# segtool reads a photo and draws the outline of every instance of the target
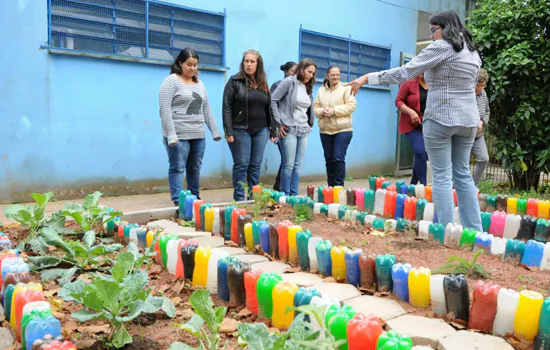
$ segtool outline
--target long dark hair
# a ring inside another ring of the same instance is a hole
[[[280,66],[281,71],[283,71],[286,77],[289,70],[293,67],[297,65],[296,63],[292,61],[289,61],[284,64]]]
[[[182,64],[187,61],[188,58],[193,58],[197,59],[197,63],[199,60],[199,56],[197,52],[192,48],[187,47],[180,51],[180,52],[173,64],[170,67],[170,73],[173,74],[182,75],[181,63]],[[198,82],[198,69],[192,79],[193,82]]]
[[[308,67],[313,66],[317,69],[317,65],[316,64],[313,60],[308,58],[303,58],[299,63],[297,67],[296,74],[297,79],[301,82],[303,83],[304,81],[305,75],[305,71]],[[309,95],[311,95],[313,90],[313,86],[316,80],[316,72],[315,72],[312,78],[306,83],[304,83],[306,87],[306,90]]]
[[[327,87],[325,88],[329,88],[331,87],[330,84],[329,76],[330,70],[336,68],[339,70],[340,70],[339,66],[338,66],[334,64],[330,66],[329,66],[327,70],[325,78],[323,81],[322,86]]]
[[[463,48],[465,43],[470,51],[475,51],[476,49],[471,34],[463,24],[457,12],[453,10],[443,10],[436,13],[429,18],[429,24],[441,27],[443,39],[453,46],[453,48],[456,52],[460,52]]]
[[[264,65],[263,58],[257,50],[250,49],[244,52],[242,60],[240,66],[240,70],[237,76],[246,80],[246,85],[250,88],[256,88],[263,91],[267,94],[270,94],[267,82],[266,74],[264,69]],[[257,62],[256,72],[254,73],[254,77],[252,78],[245,72],[244,63],[245,57],[248,53],[256,56]]]

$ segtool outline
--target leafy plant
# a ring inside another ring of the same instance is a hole
[[[294,210],[295,216],[294,220],[297,225],[301,225],[306,221],[312,220],[313,211],[310,206],[306,203],[300,203],[296,205],[295,204]]]
[[[324,317],[327,306],[311,305],[306,305],[296,308],[286,308],[300,312],[295,318],[291,324],[287,332],[277,333],[270,334],[267,326],[263,323],[250,324],[250,323],[238,323],[239,339],[239,343],[252,350],[263,349],[281,350],[285,349],[310,350],[308,349],[327,350],[338,349],[339,346],[345,343],[345,340],[336,340],[328,330],[324,321]],[[313,329],[312,324],[306,320],[306,316],[316,320],[317,324],[322,327],[318,330]]]
[[[103,223],[122,215],[122,213],[111,209],[99,204],[99,199],[103,196],[101,192],[97,191],[86,195],[83,204],[66,203],[64,208],[61,212],[63,215],[71,217],[77,222],[83,232],[93,230],[99,233],[103,228]]]
[[[126,328],[125,324],[132,321],[142,313],[155,313],[160,310],[164,311],[170,318],[175,316],[176,310],[171,300],[165,297],[156,297],[151,294],[151,289],[147,288],[148,276],[148,271],[140,268],[149,258],[148,254],[140,255],[135,244],[131,242],[127,252],[119,253],[113,266],[110,270],[112,274],[103,274],[97,273],[91,274],[93,282],[89,283],[78,280],[65,285],[59,294],[65,301],[74,301],[83,305],[83,309],[70,315],[79,322],[84,322],[92,320],[104,320],[110,324],[111,329],[107,339],[116,349],[132,342],[132,338]]]
[[[490,275],[481,264],[477,263],[478,258],[483,252],[483,250],[479,250],[473,254],[473,257],[471,261],[469,261],[459,256],[455,256],[455,255],[447,257],[446,264],[437,269],[432,271],[433,274],[439,273],[446,274],[463,274],[468,277],[474,277],[478,276],[484,278],[489,278]]]
[[[43,255],[45,256],[29,256],[28,258],[34,271],[42,271],[41,276],[42,281],[54,280],[60,278],[59,284],[62,285],[69,282],[75,274],[80,271],[105,271],[110,264],[106,256],[120,250],[124,247],[119,244],[103,245],[105,244],[94,245],[96,234],[92,231],[86,232],[83,237],[82,242],[76,241],[66,241],[51,228],[44,228],[41,232],[41,237],[48,246],[53,246],[61,249],[65,253],[61,256]]]
[[[227,311],[227,307],[218,307],[214,309],[212,301],[208,291],[204,289],[200,289],[193,293],[189,299],[195,313],[187,323],[174,325],[180,328],[198,338],[200,346],[195,348],[181,342],[174,342],[169,349],[174,350],[186,350],[193,349],[218,350],[220,341],[219,331],[222,323],[226,315]],[[223,345],[223,350],[227,346],[227,342]],[[208,333],[203,326],[205,323]]]

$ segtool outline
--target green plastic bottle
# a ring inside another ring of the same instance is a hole
[[[475,230],[467,228],[462,231],[462,234],[460,240],[459,247],[464,249],[473,250],[473,249],[475,242],[475,238],[477,233]]]
[[[238,207],[234,206],[226,206],[225,209],[225,225],[224,230],[225,228],[224,235],[224,239],[226,240],[230,240],[231,238],[232,217],[232,211]]]
[[[416,196],[415,189],[415,185],[409,184],[411,185],[408,185],[407,189],[407,193],[409,197],[414,197]]]
[[[370,176],[369,179],[369,186],[370,190],[375,191],[376,191],[376,177],[374,176]]]
[[[347,207],[343,205],[340,205],[338,211],[338,219],[340,220],[344,219],[346,213]]]
[[[382,184],[382,189],[386,189],[387,187],[391,185],[390,181],[384,181]]]
[[[264,220],[257,220],[252,222],[252,226],[253,242],[254,246],[260,245],[260,228],[263,224],[267,224],[268,223]]]
[[[377,344],[377,350],[410,350],[413,346],[412,341],[410,337],[406,335],[399,336],[399,334],[395,331],[392,330],[388,332],[381,334],[378,339]]]
[[[329,330],[336,340],[345,340],[347,341],[338,348],[341,350],[348,350],[347,335],[347,325],[349,321],[355,316],[356,312],[351,306],[345,305],[341,307],[331,305],[328,309],[325,316],[325,325]]]
[[[373,221],[372,225],[374,229],[382,231],[384,231],[385,219],[381,218],[375,218]]]
[[[326,204],[322,204],[324,205],[321,205],[320,209],[320,213],[326,215],[324,216],[328,216],[328,205]]]
[[[404,232],[405,230],[406,220],[402,218],[398,218],[397,221],[396,231],[399,232]]]
[[[303,271],[309,271],[310,267],[310,262],[308,248],[309,239],[313,236],[309,230],[302,230],[297,233],[297,241],[298,259],[300,266]]]
[[[444,244],[444,239],[445,237],[444,232],[445,228],[443,224],[437,223],[435,224],[430,224],[429,227],[429,237],[433,239],[440,242],[440,244]]]
[[[162,264],[163,268],[167,268],[167,259],[168,257],[166,249],[168,241],[175,239],[178,239],[178,237],[174,235],[165,235],[160,237],[160,241],[159,244],[161,252]]]
[[[539,330],[536,338],[536,342],[535,349],[550,349],[550,298],[546,298],[543,303],[540,316],[539,323]]]
[[[396,259],[393,255],[389,254],[383,255],[377,255],[376,260],[376,268],[377,286],[379,292],[391,292],[393,288],[392,275],[392,266],[396,263]]]
[[[288,196],[286,199],[286,203],[292,207],[293,207],[297,204],[297,200],[296,197],[292,196]]]
[[[416,215],[416,221],[420,221],[423,220],[424,212],[426,205],[429,202],[425,199],[419,199],[417,200]]]
[[[491,223],[491,215],[493,215],[489,212],[481,212],[481,217],[483,232],[489,232],[490,227]]]
[[[487,208],[486,208],[488,212],[492,212],[496,210],[497,204],[497,196],[487,196]]]
[[[538,219],[537,222],[536,226],[534,239],[538,241],[543,242],[545,243],[549,241],[550,229],[550,221],[543,219]]]
[[[326,186],[319,186],[317,190],[318,194],[318,202],[320,203],[324,203],[324,199],[323,190]]]
[[[527,200],[525,199],[518,199],[517,202],[517,208],[516,210],[518,215],[522,216],[526,214],[527,208]]]
[[[405,181],[401,180],[397,180],[399,181],[396,181],[396,188],[398,193],[401,193],[401,188],[405,185]]]
[[[375,190],[369,189],[370,190],[365,190],[364,195],[364,205],[365,211],[369,213],[373,213],[374,209],[374,206]],[[376,184],[373,185],[376,186]]]
[[[260,313],[271,319],[273,311],[273,302],[272,293],[273,289],[277,283],[282,282],[282,276],[278,274],[274,273],[264,273],[260,275],[257,284],[257,295],[259,310]]]
[[[363,226],[365,225],[365,218],[367,214],[366,212],[358,212],[356,216],[357,221],[359,221],[362,227]]]
[[[504,257],[505,260],[510,260],[518,263],[521,262],[522,257],[525,250],[525,242],[518,240],[512,239],[514,240],[511,239],[507,240],[506,245]]]

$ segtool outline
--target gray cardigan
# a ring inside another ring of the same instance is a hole
[[[293,117],[296,106],[297,94],[298,90],[297,87],[299,82],[295,76],[290,76],[283,79],[271,96],[271,101],[274,120],[278,129],[281,125],[292,126],[297,126]],[[307,111],[308,117],[308,123],[311,128],[313,126],[314,118],[313,97],[310,95],[311,104]]]

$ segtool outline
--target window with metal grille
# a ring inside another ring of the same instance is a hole
[[[107,56],[124,57],[162,61],[172,61],[184,47],[192,47],[200,54],[201,65],[225,67],[225,13],[215,13],[149,0],[48,0],[48,48],[98,54]]]
[[[300,58],[310,58],[314,60],[318,67],[316,77],[321,80],[323,79],[329,66],[336,65],[340,68],[342,79],[353,80],[365,74],[378,71],[385,70],[390,68],[391,48],[382,46],[364,43],[347,38],[338,37],[311,31],[300,29]]]

